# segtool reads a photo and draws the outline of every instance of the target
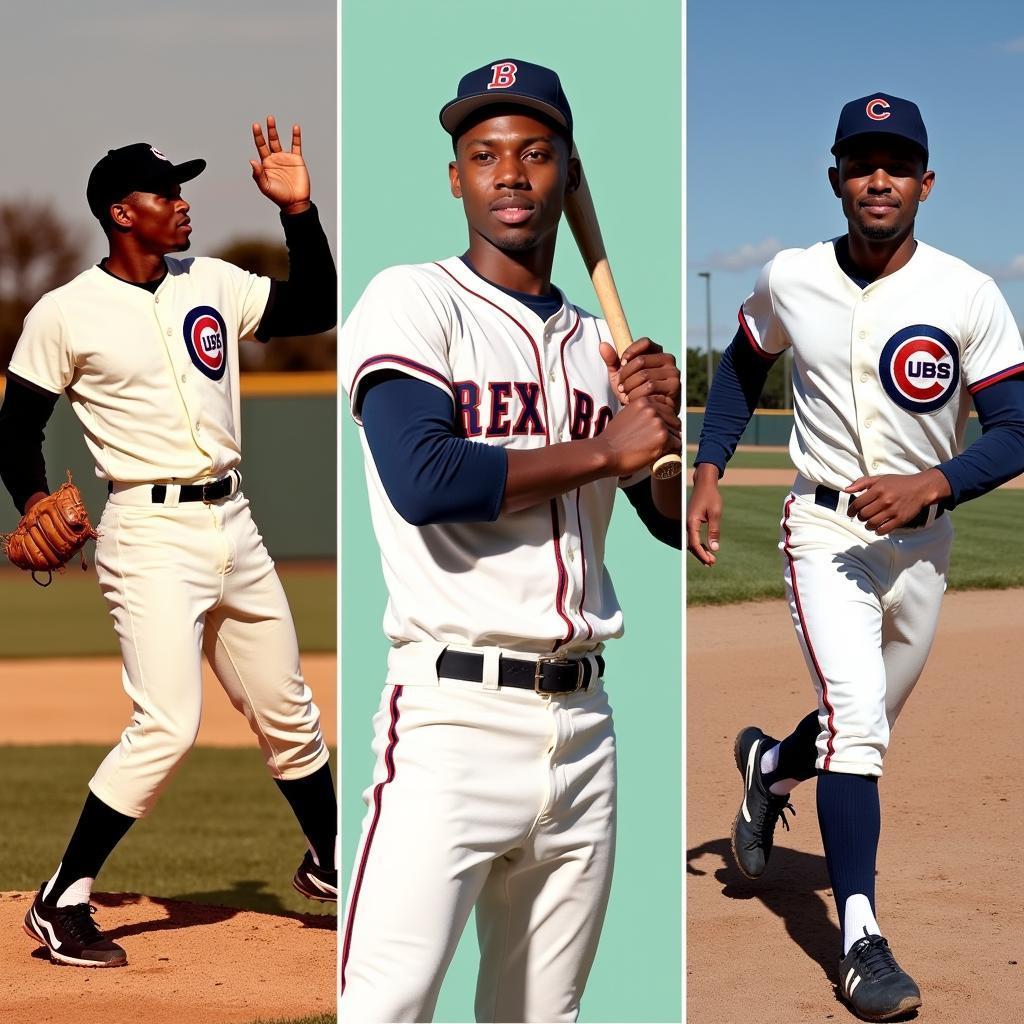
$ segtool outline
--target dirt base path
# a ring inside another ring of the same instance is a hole
[[[115,658],[0,660],[0,691],[4,713],[0,717],[0,744],[45,744],[94,743],[113,745],[131,716],[131,704],[121,687],[121,662]],[[203,716],[197,746],[253,746],[256,741],[243,716],[234,710],[208,665],[204,662]],[[321,713],[321,725],[326,742],[333,747],[337,741],[337,660],[335,654],[305,654],[302,658],[303,673]]]
[[[881,784],[883,827],[878,869],[878,918],[897,956],[923,990],[922,1024],[994,1024],[1019,1020],[1024,1000],[1024,875],[1019,868],[1024,796],[1020,766],[1020,739],[1024,725],[1024,688],[1022,684],[1024,590],[949,594],[945,600],[937,640],[922,679],[899,721]],[[832,990],[840,936],[816,821],[813,780],[798,788],[792,800],[798,811],[791,832],[777,829],[777,845],[764,879],[746,882],[733,864],[728,836],[742,790],[733,759],[733,741],[740,728],[753,723],[780,736],[813,707],[813,693],[784,602],[767,602],[688,611],[687,950],[688,1024],[750,1024],[770,1020],[793,1022],[855,1021]]]
[[[93,894],[99,921],[108,936],[126,948],[130,964],[119,969],[87,969],[56,965],[21,928],[32,894],[0,892],[0,1020],[38,1024],[141,1024],[185,1024],[243,1024],[259,1019],[289,1018],[335,1011],[336,918],[318,915],[267,915],[125,894]]]

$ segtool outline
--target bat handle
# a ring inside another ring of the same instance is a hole
[[[682,471],[682,464],[680,455],[672,453],[659,458],[654,464],[652,468],[652,474],[656,479],[663,480],[672,479],[679,476]]]

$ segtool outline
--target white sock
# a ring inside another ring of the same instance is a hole
[[[59,907],[71,906],[84,903],[89,903],[91,896],[91,890],[95,878],[80,878],[70,885],[58,898],[55,905]],[[58,868],[46,885],[43,891],[44,902],[49,895],[60,871],[60,864]]]
[[[779,762],[781,743],[776,743],[771,749],[763,752],[760,762],[760,769],[763,775],[777,771]],[[787,795],[799,784],[799,780],[791,779],[785,779],[774,782],[769,788],[769,792],[775,795]]]
[[[868,899],[865,895],[857,893],[847,898],[844,909],[843,932],[843,955],[845,956],[857,941],[865,937],[865,928],[868,935],[880,935],[881,933]]]

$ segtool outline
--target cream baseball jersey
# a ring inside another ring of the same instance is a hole
[[[861,475],[918,473],[960,453],[973,393],[1024,369],[1024,346],[1011,312],[993,280],[962,261],[920,242],[906,266],[861,288],[840,268],[832,241],[780,252],[763,268],[754,291],[743,304],[738,317],[748,339],[760,353],[775,355],[792,347],[794,359],[794,423],[789,452],[798,471],[809,480],[840,490]]]
[[[30,312],[9,366],[12,373],[54,394],[66,391],[81,425],[99,477],[123,483],[197,480],[221,476],[240,461],[240,421],[237,343],[254,334],[269,298],[270,278],[255,276],[221,260],[207,258],[165,259],[168,273],[154,293],[118,279],[96,266],[42,297]]]
[[[432,384],[450,397],[462,435],[475,442],[525,450],[597,435],[618,407],[598,345],[609,336],[603,322],[566,301],[546,323],[525,306],[473,273],[459,258],[451,258],[437,263],[389,268],[372,279],[341,331],[342,372],[354,417],[359,422],[363,382],[376,371],[397,371]],[[473,647],[495,647],[535,654],[590,651],[622,631],[622,616],[604,561],[605,537],[618,481],[600,480],[526,510],[483,523],[413,526],[401,519],[386,495],[364,436],[363,441],[371,512],[390,598],[383,627],[393,644],[390,673],[397,676],[409,670],[400,657],[402,645],[417,642]],[[645,478],[646,470],[618,482],[625,486]]]

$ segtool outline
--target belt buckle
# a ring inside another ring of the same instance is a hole
[[[210,496],[209,489],[220,484],[222,480],[215,480],[202,484],[201,500],[205,504],[209,505],[213,503],[220,498]]]
[[[570,659],[563,656],[548,655],[538,657],[534,675],[534,691],[539,695],[545,697],[574,693],[582,689],[584,681],[584,671],[585,659]],[[572,664],[577,665],[577,678],[576,685],[570,689],[549,691],[541,689],[541,684],[543,677],[543,668],[544,664],[552,664],[560,667]]]

